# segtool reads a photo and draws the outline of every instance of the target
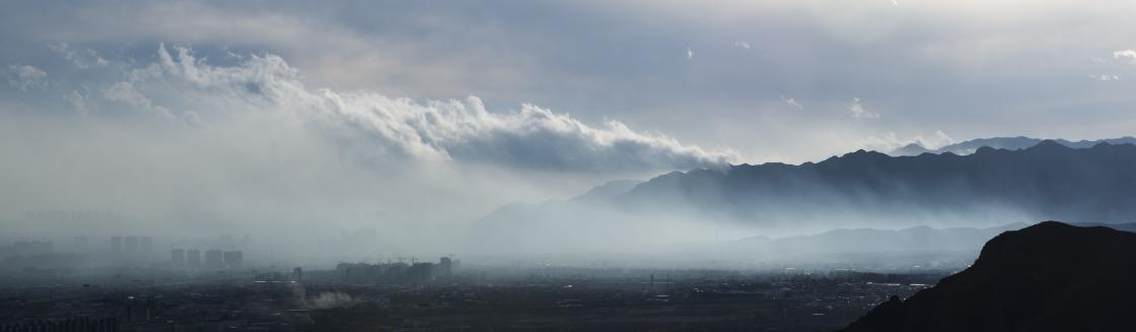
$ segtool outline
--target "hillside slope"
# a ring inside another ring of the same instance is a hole
[[[894,297],[847,327],[844,331],[1106,331],[1131,330],[1136,324],[1129,312],[1136,302],[1136,242],[1136,234],[1103,227],[1078,227],[1056,222],[1044,222],[1021,230],[1006,232],[989,241],[984,247],[979,257],[970,268],[944,279],[934,287],[920,292],[905,301]]]

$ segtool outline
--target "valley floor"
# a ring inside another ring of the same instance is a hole
[[[843,327],[892,295],[906,297],[936,282],[944,274],[880,274],[843,271],[746,274],[727,271],[687,271],[672,277],[669,273],[607,277],[583,276],[531,276],[501,280],[460,276],[419,285],[351,284],[318,277],[304,283],[234,280],[141,286],[118,285],[102,287],[95,285],[0,289],[0,329],[80,319],[112,319],[121,331],[209,331],[221,329],[284,331],[525,330],[742,330],[773,331],[829,331]]]

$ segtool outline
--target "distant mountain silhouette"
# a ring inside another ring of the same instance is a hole
[[[821,255],[840,253],[868,254],[890,252],[934,252],[963,251],[977,253],[981,245],[1001,232],[1023,228],[1027,225],[1023,223],[1014,223],[1000,226],[983,228],[975,227],[960,227],[936,228],[925,226],[908,227],[896,230],[862,228],[852,229],[838,229],[811,235],[792,236],[773,239],[765,237],[754,237],[735,241],[734,247],[767,252],[779,252],[783,253]]]
[[[1017,137],[1000,137],[975,139],[948,145],[935,149],[929,149],[917,143],[912,143],[886,153],[893,156],[913,156],[928,153],[938,154],[948,152],[960,155],[975,153],[979,148],[986,147],[997,149],[1016,150],[1026,149],[1041,143],[1042,139],[1019,136]],[[1100,143],[1119,144],[1136,144],[1136,137],[1120,137],[1122,138],[1072,141],[1061,139],[1052,140],[1064,146],[1078,149],[1091,147]]]
[[[599,201],[613,198],[629,191],[642,182],[634,180],[617,180],[613,181],[610,181],[595,187],[583,194],[573,198],[573,200],[584,201]]]
[[[920,144],[916,142],[914,142],[891,151],[886,154],[893,156],[914,156],[919,155],[925,153],[936,153],[936,150],[929,149]],[[960,153],[954,152],[957,154],[962,154]]]
[[[967,215],[962,221],[981,213],[995,220],[1011,213],[1020,219],[1057,219],[1113,223],[1136,220],[1136,145],[1116,145],[1101,143],[1086,149],[1072,149],[1054,141],[1043,141],[1035,146],[1022,150],[1002,150],[984,147],[973,154],[962,156],[951,153],[898,157],[862,150],[819,162],[794,165],[775,163],[733,166],[723,170],[696,170],[684,173],[674,172],[654,178],[617,197],[618,205],[648,208],[684,206],[711,214],[729,214],[732,218],[757,222],[791,222],[801,224],[833,217],[888,221],[912,225],[915,218],[930,215],[936,220],[948,215]]]
[[[1045,141],[1024,150],[1007,150],[984,147],[969,156],[950,153],[897,157],[861,150],[821,161],[794,165],[778,163],[736,165],[720,169],[668,173],[641,183],[622,182],[606,185],[574,199],[506,206],[490,214],[472,227],[469,238],[481,249],[489,243],[500,247],[499,251],[540,250],[553,247],[602,248],[612,243],[629,245],[628,239],[659,238],[654,230],[708,225],[754,229],[761,234],[787,234],[818,233],[838,228],[892,229],[932,224],[939,227],[993,225],[1051,219],[1112,224],[1136,221],[1136,145],[1101,143],[1086,149],[1073,149],[1053,141]],[[743,235],[724,232],[718,239],[725,241],[740,239]]]
[[[1005,232],[986,243],[975,263],[965,270],[942,280],[934,287],[921,291],[906,300],[892,299],[878,306],[843,330],[848,332],[891,331],[1132,331],[1136,323],[1130,312],[1136,303],[1136,234],[1103,227],[1078,227],[1056,222],[1044,222],[1021,230]]]
[[[801,267],[814,266],[832,267],[839,266],[867,270],[957,270],[970,265],[977,256],[983,244],[1004,231],[1020,229],[1029,225],[1023,223],[1015,223],[992,227],[949,227],[943,228],[924,226],[909,227],[895,230],[870,228],[838,229],[807,235],[801,235],[772,238],[761,236],[751,237],[716,245],[709,244],[702,248],[693,248],[692,253],[705,253],[701,257],[709,257],[717,259],[735,259],[741,261],[759,261],[766,264],[782,264]]]

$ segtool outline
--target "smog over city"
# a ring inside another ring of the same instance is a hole
[[[1133,4],[1101,1],[716,1],[585,1],[567,2],[215,1],[14,1],[0,5],[0,331],[284,331],[513,330],[1003,331],[1128,330],[1134,324],[1115,311],[1136,304],[1136,250],[1136,181],[1136,24]]]

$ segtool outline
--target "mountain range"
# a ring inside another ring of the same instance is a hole
[[[775,251],[795,255],[813,255],[852,254],[867,255],[893,252],[916,253],[941,252],[972,252],[976,254],[981,245],[1001,232],[1018,229],[1028,226],[1022,222],[992,227],[955,227],[937,228],[926,226],[916,226],[892,230],[886,229],[857,228],[853,229],[837,229],[814,234],[771,238],[759,236],[738,240],[732,243],[732,247],[753,252],[766,252]]]
[[[1082,222],[1125,222],[1136,217],[1136,145],[1102,143],[1086,149],[1074,149],[1053,141],[1045,141],[1020,151],[984,147],[969,155],[944,154],[897,157],[862,150],[819,162],[790,165],[774,163],[758,165],[737,165],[724,170],[697,170],[684,173],[675,172],[654,178],[615,198],[622,206],[686,206],[698,210],[729,214],[736,218],[753,222],[788,222],[797,224],[812,221],[812,216],[853,218],[859,216],[881,220],[912,219],[929,214],[939,217],[961,213],[971,218],[984,213],[991,220],[1010,214],[1030,219],[1061,219]]]
[[[979,256],[969,268],[943,279],[934,287],[923,290],[905,300],[894,297],[878,306],[843,330],[849,332],[948,331],[1118,331],[1130,329],[1133,322],[1128,312],[1136,303],[1136,254],[1136,234],[1104,227],[1079,227],[1057,222],[1044,222],[1021,230],[1005,232],[986,243]]]
[[[982,138],[955,143],[932,149],[927,148],[916,141],[886,153],[893,156],[914,156],[926,153],[940,154],[948,152],[960,155],[971,154],[983,147],[988,147],[997,149],[1016,150],[1026,149],[1041,143],[1044,139],[1016,136],[1018,137],[1004,137]],[[1136,137],[1121,137],[1121,138],[1073,141],[1062,139],[1054,139],[1053,142],[1072,148],[1088,148],[1100,143],[1119,144],[1136,144]]]
[[[880,153],[862,150],[816,162],[794,165],[779,163],[733,165],[722,169],[703,169],[665,174],[641,183],[627,181],[608,184],[571,200],[507,206],[482,219],[476,226],[477,241],[491,241],[509,249],[519,241],[529,241],[525,236],[502,236],[497,234],[555,234],[557,241],[549,241],[547,236],[533,236],[524,248],[537,248],[554,244],[577,245],[583,248],[627,243],[630,234],[658,237],[653,231],[687,232],[682,227],[693,224],[739,225],[764,229],[791,229],[800,234],[843,228],[870,228],[893,229],[923,225],[942,227],[972,226],[985,227],[1011,222],[1057,219],[1081,223],[1120,223],[1136,221],[1136,145],[1100,143],[1088,148],[1073,148],[1048,139],[1026,149],[1012,150],[983,147],[968,156],[950,153],[895,157]]]

